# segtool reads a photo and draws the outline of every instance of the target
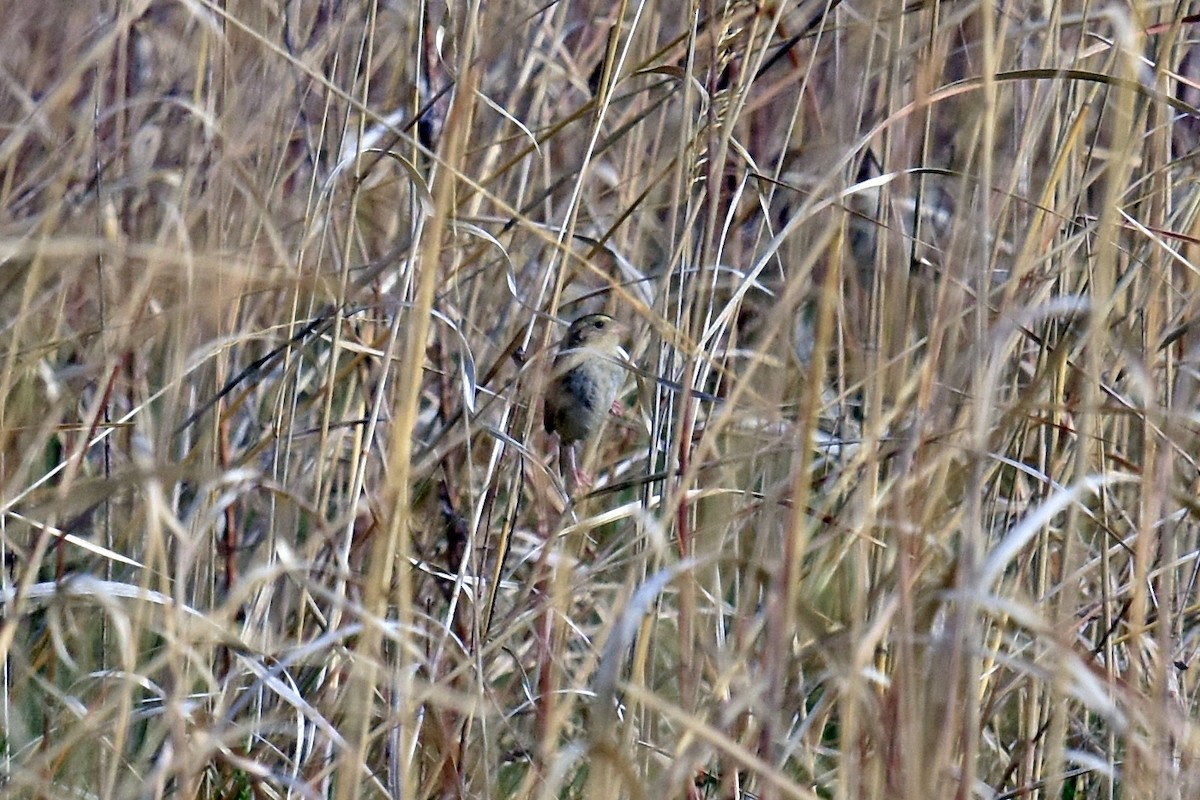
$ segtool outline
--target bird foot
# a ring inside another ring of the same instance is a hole
[[[592,488],[594,481],[590,475],[582,469],[577,468],[572,471],[572,478],[575,486],[581,489],[588,490]]]
[[[592,477],[579,466],[574,444],[561,446],[560,453],[560,464],[565,465],[564,476],[568,470],[572,480],[572,485],[567,487],[569,492],[578,489],[589,490],[593,484]]]

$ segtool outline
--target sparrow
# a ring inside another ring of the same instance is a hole
[[[582,316],[573,322],[561,343],[553,364],[552,377],[544,402],[544,424],[547,432],[559,434],[560,464],[565,457],[576,486],[589,486],[592,480],[578,468],[575,444],[588,439],[601,428],[609,412],[622,413],[617,399],[625,379],[624,352],[620,344],[627,327],[607,314],[593,313]]]

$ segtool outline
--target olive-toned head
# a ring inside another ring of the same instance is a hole
[[[571,325],[563,341],[563,348],[576,348],[609,341],[619,341],[625,330],[625,326],[610,316],[602,313],[591,313],[583,316],[575,320]]]

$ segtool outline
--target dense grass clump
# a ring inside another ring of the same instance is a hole
[[[782,3],[419,0],[8,3],[0,48],[0,795],[36,798],[888,798],[1197,798],[1200,788],[1195,659],[1200,561],[1198,438],[1200,199],[1193,156],[1200,144],[1200,21],[1165,3],[806,0]],[[629,328],[623,410],[577,450],[593,488],[573,485],[543,424],[542,403],[565,322],[601,310]]]

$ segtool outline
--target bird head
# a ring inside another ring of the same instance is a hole
[[[618,347],[623,336],[627,329],[622,323],[607,314],[599,313],[591,313],[578,318],[571,324],[563,341],[563,349],[571,349],[585,347],[595,348]]]

